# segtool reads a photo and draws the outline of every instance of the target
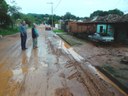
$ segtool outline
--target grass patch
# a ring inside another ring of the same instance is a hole
[[[128,90],[127,92],[128,88],[128,84],[127,81],[128,79],[126,78],[127,74],[126,75],[120,74],[119,70],[109,65],[104,65],[101,67],[97,66],[97,68],[111,80],[116,84],[119,86],[117,87],[120,87],[124,92],[128,93]],[[121,71],[121,73],[122,73],[122,72]]]
[[[121,79],[125,81],[126,80],[128,80],[127,72],[128,74],[127,70],[123,71],[119,69],[117,69],[109,65],[105,64],[106,65],[103,65],[102,69],[103,68],[111,74],[117,79]]]
[[[78,40],[76,39],[78,38],[75,38],[69,35],[63,34],[58,34],[62,39],[70,45],[72,46],[77,45],[81,45],[82,43]]]
[[[111,73],[115,74],[116,73],[114,69],[114,68],[107,64],[103,65],[102,68],[103,68]]]
[[[6,36],[4,35],[9,35],[13,34],[18,33],[18,28],[8,28],[4,29],[0,28],[0,35]]]
[[[60,33],[64,33],[64,31],[62,30],[53,30],[53,32]]]

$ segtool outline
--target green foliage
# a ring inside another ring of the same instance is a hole
[[[64,15],[63,19],[69,21],[71,19],[76,20],[77,17],[74,15],[73,15],[69,12],[68,12]]]
[[[15,21],[20,18],[21,18],[19,10],[21,9],[21,8],[15,5],[11,6],[9,6],[9,11],[8,9],[10,16],[11,16],[13,21]]]
[[[26,17],[31,16],[31,20],[33,18],[33,20],[31,21],[33,21],[38,24],[43,23],[52,25],[52,15],[46,14],[32,14],[30,13],[25,16],[28,16]],[[54,15],[53,16],[53,21],[54,25],[55,23],[59,23],[57,22],[62,18],[60,16]]]
[[[29,21],[29,18],[32,23],[34,23],[32,22],[39,24],[41,24],[44,20],[43,15],[41,14],[32,14],[30,13],[25,16],[28,18]]]
[[[19,17],[19,12],[18,11],[20,8],[14,5],[13,6],[9,6],[6,2],[5,0],[0,0],[0,14],[1,12],[0,17],[0,28],[6,28],[10,26],[11,24],[13,28],[13,25],[14,27],[15,22]]]
[[[61,33],[65,32],[62,30],[53,30],[53,32]]]
[[[8,26],[12,23],[12,21],[10,17],[7,13],[8,11],[8,7],[9,9],[7,2],[6,4],[5,0],[0,0],[0,27],[3,28],[7,27]]]
[[[14,34],[18,32],[18,28],[10,28],[4,29],[0,28],[0,35],[4,35],[2,36]]]
[[[102,16],[103,12],[102,10],[96,10],[98,11],[94,11],[90,16],[91,18],[97,16]]]
[[[0,0],[0,13],[2,13],[6,14],[8,11],[8,4],[4,1],[6,0]]]
[[[20,12],[19,11],[21,8],[15,5],[11,6],[10,5],[8,10],[10,15],[16,14]]]
[[[17,6],[15,1],[12,2],[13,5],[10,6],[9,4],[8,9],[8,13],[11,19],[12,23],[11,24],[12,28],[16,25],[17,21],[17,20],[21,18],[19,10],[21,9],[21,8]]]
[[[34,17],[30,15],[26,15],[24,18],[24,19],[29,26],[33,26],[32,25],[35,21],[37,23],[35,18]]]
[[[117,9],[115,9],[113,10],[106,11],[98,10],[93,12],[90,16],[91,18],[97,16],[105,16],[109,14],[115,14],[120,15],[120,16],[124,14],[123,12]]]
[[[58,34],[65,42],[72,46],[77,45],[81,45],[82,43],[80,40],[72,36],[65,34]]]
[[[113,9],[115,10],[109,10],[108,13],[111,14],[116,14],[121,16],[125,14],[121,11],[117,9]]]
[[[15,14],[15,18],[14,16],[15,20],[17,18],[21,20],[25,20],[30,26],[32,23],[42,24],[40,23],[48,24],[52,25],[52,15],[46,14],[38,14],[30,13],[26,14],[18,13],[20,14]],[[82,18],[78,17],[77,17],[73,15],[70,13],[69,14],[70,16],[65,15],[67,16],[63,16],[53,15],[53,23],[55,26],[55,23],[59,23],[59,19],[60,20],[64,19],[62,20],[73,19],[78,20]]]
[[[103,68],[111,73],[115,74],[116,73],[113,67],[107,64],[106,64],[102,66]]]

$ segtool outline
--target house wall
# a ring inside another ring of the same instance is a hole
[[[55,24],[55,28],[57,29],[61,29],[61,24]]]
[[[102,33],[107,33],[108,35],[113,36],[114,36],[114,27],[112,25],[108,24],[109,25],[105,24],[97,24],[97,31],[95,32],[100,33],[102,32],[99,31],[101,31],[100,27],[102,26],[103,28]],[[107,31],[108,32],[106,32],[106,31]]]
[[[86,33],[88,34],[91,33],[89,34],[94,33],[96,32],[96,24],[80,23],[74,22],[69,22],[68,24],[69,32],[74,33]]]
[[[97,31],[95,32],[100,33],[100,27],[102,26],[103,27],[103,31],[101,32],[106,32],[106,24],[98,24],[97,27]]]
[[[76,23],[72,23],[69,27],[69,32],[77,32],[77,29],[78,27]]]
[[[118,35],[118,39],[121,41],[125,41],[125,39],[127,39],[126,31],[125,30],[121,30]]]
[[[68,22],[68,26],[67,29],[68,27],[68,32],[77,32],[77,26],[76,22]]]
[[[112,25],[108,25],[108,29],[107,33],[111,36],[114,36],[114,27]]]
[[[86,32],[87,28],[87,27],[88,26],[84,25],[77,24],[77,32],[82,33],[82,32]]]
[[[118,35],[117,36],[117,41],[124,41],[128,40],[128,27],[124,25],[118,25],[117,30]]]

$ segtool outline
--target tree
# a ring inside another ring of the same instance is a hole
[[[21,15],[19,11],[21,8],[17,6],[15,1],[12,2],[13,5],[11,7],[9,4],[8,11],[9,16],[10,15],[12,21],[12,25],[11,23],[12,27],[17,23],[17,20],[21,18]]]
[[[8,4],[4,1],[6,0],[0,0],[0,13],[2,13],[6,14],[8,11]]]
[[[38,23],[36,21],[36,18],[34,16],[30,14],[26,14],[20,13],[20,21],[25,20],[28,25],[30,26],[34,23]]]
[[[12,22],[12,21],[9,15],[8,14],[8,4],[4,1],[6,0],[0,0],[0,27],[3,27],[1,28],[9,26]]]
[[[19,11],[21,8],[17,6],[13,5],[14,6],[9,6],[9,12],[8,12],[12,18],[13,19],[15,20],[20,18],[20,12]]]
[[[76,16],[73,15],[69,12],[67,12],[63,17],[64,20],[68,20],[68,21],[72,19],[74,20],[75,19],[76,21]]]
[[[115,9],[113,10],[106,11],[98,10],[93,12],[90,16],[90,18],[92,18],[96,16],[105,16],[111,14],[116,14],[122,16],[124,13],[121,11],[117,9]]]
[[[111,14],[116,14],[121,16],[125,14],[121,11],[117,9],[113,9],[115,10],[109,10],[108,13]]]
[[[97,10],[98,11],[94,11],[90,16],[92,18],[96,16],[103,16],[108,15],[108,12],[107,11]]]

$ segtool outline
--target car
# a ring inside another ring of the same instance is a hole
[[[113,42],[114,41],[114,37],[107,35],[109,36],[105,36],[98,34],[100,33],[95,33],[92,35],[87,36],[93,41],[100,42]]]
[[[51,30],[51,26],[47,25],[45,25],[45,30]]]

